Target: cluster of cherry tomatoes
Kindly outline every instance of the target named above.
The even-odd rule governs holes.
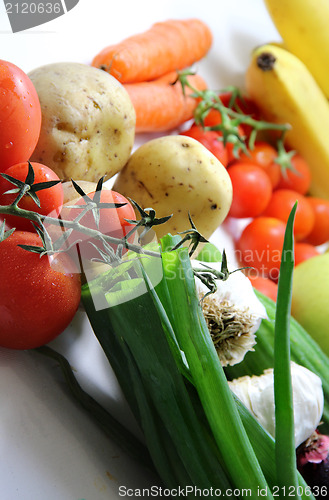
[[[182,132],[200,141],[218,158],[227,169],[231,179],[233,188],[233,199],[226,223],[227,227],[238,227],[230,222],[240,220],[243,230],[233,235],[238,261],[244,266],[249,266],[254,270],[248,273],[255,287],[275,299],[285,228],[288,217],[296,201],[298,202],[294,225],[295,247],[295,266],[307,259],[319,254],[318,246],[325,244],[329,239],[329,200],[312,197],[309,193],[311,182],[311,173],[308,165],[297,151],[291,157],[291,168],[283,169],[277,162],[278,152],[272,143],[263,140],[256,141],[254,147],[235,157],[232,144],[225,145],[219,140],[217,131],[204,129],[193,123],[191,129]],[[239,109],[255,119],[260,119],[259,112],[252,101],[245,97],[238,100]],[[220,115],[218,111],[212,111],[206,116],[205,125],[212,126],[220,123]],[[232,93],[219,95],[224,105],[228,106]],[[250,130],[241,124],[241,132],[248,137]]]
[[[71,256],[63,252],[50,256],[28,251],[20,246],[41,247],[42,241],[31,221],[27,218],[11,215],[0,215],[0,285],[0,346],[15,349],[25,349],[34,348],[49,342],[61,333],[71,322],[79,306],[81,294],[81,282],[79,270]],[[0,60],[0,172],[6,176],[0,175],[0,205],[5,206],[12,204],[16,199],[20,185],[9,182],[11,178],[37,186],[54,180],[58,183],[44,189],[36,189],[37,199],[25,194],[18,203],[18,208],[57,218],[63,211],[64,192],[62,183],[55,172],[45,165],[39,163],[31,162],[33,170],[33,180],[29,171],[29,160],[36,146],[40,134],[42,115],[38,95],[30,79],[21,69],[9,62]],[[124,205],[116,210],[102,210],[98,228],[120,238],[132,227],[126,223],[125,218],[134,219],[134,209],[123,196],[108,190],[101,193],[101,202],[110,203],[120,203]],[[89,227],[95,227],[95,223],[89,220],[91,215],[87,214],[79,221]],[[66,212],[65,216],[73,219],[79,214]],[[80,205],[85,202],[81,199],[76,203]],[[9,231],[15,227],[14,233]]]

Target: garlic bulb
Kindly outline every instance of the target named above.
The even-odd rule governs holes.
[[[217,291],[205,297],[205,295],[209,290],[196,276],[196,286],[199,294],[204,316],[222,366],[233,365],[242,361],[246,353],[253,348],[256,343],[255,333],[259,328],[262,318],[267,318],[266,310],[255,294],[250,280],[239,270],[229,275],[227,280],[216,279]],[[192,260],[192,267],[199,270],[204,268],[204,273],[208,271],[207,267],[203,267],[200,261]],[[206,263],[209,267],[218,271],[221,269],[221,263]]]
[[[291,367],[295,432],[295,443],[296,447],[310,437],[317,427],[322,417],[324,400],[321,379],[312,372],[304,367],[292,362]],[[262,426],[270,435],[275,436],[275,416],[274,393],[274,376],[273,369],[268,369],[260,376],[245,376],[229,382],[229,386],[234,393],[256,418]]]

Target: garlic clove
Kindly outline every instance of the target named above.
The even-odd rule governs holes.
[[[310,437],[319,424],[322,416],[324,400],[321,379],[311,371],[302,366],[292,362],[291,367],[295,431],[295,443],[296,447]],[[274,376],[273,369],[268,369],[260,376],[247,376],[236,379],[228,383],[231,389],[241,401],[251,412],[267,432],[275,438],[275,416],[274,393]]]

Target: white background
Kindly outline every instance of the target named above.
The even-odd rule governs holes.
[[[71,398],[66,389],[57,364],[34,353],[0,350],[0,470],[1,500],[102,500],[119,498],[118,485],[139,488],[155,485],[157,480],[135,462],[131,460],[106,438],[89,417]],[[80,0],[77,6],[65,15],[46,24],[20,33],[12,34],[3,3],[0,1],[0,58],[14,63],[26,72],[46,63],[64,61],[90,63],[94,55],[107,45],[117,42],[128,36],[145,30],[154,22],[171,18],[199,17],[207,22],[213,33],[214,43],[206,59],[197,65],[198,71],[207,81],[210,88],[219,89],[232,84],[244,87],[243,78],[253,47],[269,41],[280,40],[261,0],[119,0]],[[115,379],[82,311],[80,311],[69,329],[52,344],[67,355],[85,389],[113,412],[139,436],[139,431],[123,399]]]

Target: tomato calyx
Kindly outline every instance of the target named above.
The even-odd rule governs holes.
[[[273,161],[279,165],[282,173],[283,177],[287,177],[287,171],[290,171],[297,175],[301,175],[300,174],[293,165],[292,162],[292,158],[295,156],[296,152],[295,150],[287,151],[284,145],[284,144],[283,140],[279,140],[278,142],[277,140],[277,151],[278,153],[277,158]]]
[[[19,202],[25,195],[31,197],[37,206],[40,207],[40,201],[37,192],[41,190],[48,189],[60,183],[60,179],[56,180],[49,181],[36,183],[35,180],[34,170],[32,164],[28,160],[28,172],[26,177],[24,181],[19,180],[12,176],[5,173],[0,173],[1,176],[6,180],[17,187],[7,191],[3,194],[18,194],[12,204],[17,206]]]
[[[140,226],[144,228],[141,234],[139,235],[138,239],[139,243],[143,239],[153,226],[162,224],[168,221],[174,214],[160,218],[156,218],[156,213],[154,209],[150,208],[143,209],[137,202],[129,198],[128,198],[131,203],[138,211],[141,217],[141,220],[129,219],[125,219],[128,223],[136,225],[129,232],[126,236],[126,239],[133,234]]]
[[[72,181],[74,187],[77,192],[82,196],[84,203],[83,205],[74,205],[69,208],[74,209],[80,209],[80,212],[74,220],[78,222],[89,212],[91,213],[96,225],[97,229],[99,229],[100,217],[100,209],[110,209],[114,208],[116,209],[126,205],[126,203],[107,203],[101,202],[101,194],[104,180],[103,176],[98,182],[94,193],[92,197],[84,192],[82,188],[73,180]]]
[[[201,243],[208,243],[208,240],[204,238],[201,234],[197,229],[191,217],[190,213],[188,213],[188,217],[191,225],[191,229],[178,233],[179,234],[184,235],[180,242],[177,243],[171,250],[175,250],[184,244],[185,242],[190,241],[189,248],[189,256],[191,257],[197,248],[200,242]]]

